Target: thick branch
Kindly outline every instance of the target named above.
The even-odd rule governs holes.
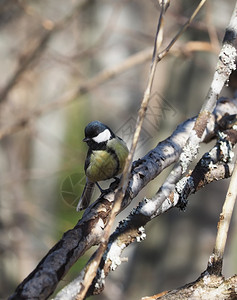
[[[93,245],[98,244],[103,234],[103,230],[107,222],[114,198],[114,192],[118,184],[112,184],[110,189],[86,210],[82,218],[74,228],[66,232],[61,239],[49,252],[41,261],[36,268],[17,288],[15,292],[9,299],[27,299],[32,298],[45,299],[51,295],[59,282],[70,268],[78,259],[82,255]],[[177,127],[174,133],[168,138],[160,143],[142,158],[134,162],[133,164],[128,187],[121,209],[125,208],[140,191],[145,186],[153,179],[157,176],[167,167],[178,160],[179,156],[193,126],[195,118],[186,121]],[[215,121],[216,116],[220,117],[229,112],[233,113],[237,113],[237,102],[235,99],[231,100],[220,101],[215,112],[211,119],[207,130],[203,136],[203,139],[210,137],[214,133]]]
[[[209,152],[203,155],[202,159],[198,163],[191,175],[187,177],[184,177],[186,185],[180,183],[176,184],[171,182],[166,181],[153,198],[142,201],[136,209],[132,211],[128,217],[124,221],[120,223],[113,235],[110,237],[109,246],[101,262],[100,267],[97,273],[97,277],[90,290],[90,294],[99,293],[104,289],[104,280],[110,270],[114,270],[121,262],[121,256],[124,249],[130,244],[137,240],[138,241],[143,240],[145,236],[144,226],[154,218],[179,204],[180,199],[179,199],[182,194],[182,201],[187,201],[188,196],[212,182],[230,177],[233,171],[234,165],[226,162],[224,157],[220,150],[221,145],[218,140],[217,145]],[[71,289],[76,282],[75,279],[65,290]],[[178,186],[180,186],[181,184],[182,188],[178,194]],[[235,134],[237,137],[237,133],[235,130]],[[175,197],[175,193],[179,195]],[[235,138],[235,144],[237,141]],[[61,299],[59,296],[58,300]]]

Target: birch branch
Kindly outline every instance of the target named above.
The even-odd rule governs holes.
[[[54,291],[59,282],[75,262],[91,247],[98,244],[103,234],[103,229],[105,225],[112,206],[112,202],[114,199],[114,192],[118,185],[113,183],[106,194],[102,196],[88,207],[83,216],[78,222],[74,228],[64,233],[63,237],[57,243],[39,263],[38,265],[18,287],[10,299],[19,299],[22,297],[44,299],[48,298]],[[125,197],[122,204],[121,210],[123,210],[142,189],[144,187],[157,176],[166,168],[179,159],[181,151],[187,140],[196,118],[192,118],[179,125],[172,135],[165,140],[159,143],[154,149],[149,152],[142,158],[133,163],[128,186]],[[203,140],[208,142],[214,133],[215,124],[215,120],[220,118],[226,114],[237,113],[237,99],[220,99],[218,105],[209,121],[208,128],[203,136]]]
[[[227,238],[228,232],[233,211],[237,195],[236,183],[237,181],[237,166],[235,161],[235,167],[233,173],[226,196],[225,200],[219,220],[216,241],[213,253],[209,259],[207,270],[207,274],[221,275],[222,271],[223,257],[225,249]]]
[[[230,154],[232,147],[225,156],[221,150],[223,147],[223,141],[218,141],[211,151],[203,155],[201,159],[190,176],[189,180],[186,180],[184,184],[179,183],[175,185],[171,180],[172,177],[169,176],[169,181],[163,185],[152,199],[145,199],[139,203],[138,207],[132,211],[128,217],[121,222],[113,234],[111,235],[107,249],[103,256],[95,279],[87,294],[87,296],[100,293],[104,287],[105,279],[111,270],[115,270],[122,262],[122,253],[125,248],[135,241],[142,241],[146,236],[144,226],[154,218],[164,213],[170,209],[175,207],[179,203],[181,195],[187,199],[190,194],[194,193],[213,181],[215,181],[230,177],[233,170],[234,165],[226,161],[232,158]],[[83,281],[83,270],[79,277],[74,280],[68,285],[56,296],[55,300],[63,300],[67,294],[68,299],[74,299],[75,292]],[[231,134],[232,145],[234,145],[237,141],[237,131],[233,130],[235,134],[234,140]],[[230,124],[226,119],[225,125],[230,129]],[[89,259],[93,262],[93,259],[96,253]],[[227,159],[227,154],[229,154],[229,159]],[[232,122],[232,126],[236,125]],[[224,126],[223,121],[221,126]]]
[[[19,80],[23,74],[27,71],[29,67],[34,61],[40,57],[46,48],[47,45],[50,40],[54,35],[56,33],[66,26],[80,11],[80,10],[85,3],[86,1],[82,0],[84,1],[81,2],[72,9],[72,10],[67,16],[57,23],[52,25],[52,28],[48,29],[44,33],[30,53],[29,53],[25,56],[24,60],[21,60],[21,63],[16,70],[0,93],[0,103],[5,101],[6,100],[9,93]]]
[[[190,136],[184,148],[184,150],[180,157],[180,166],[182,169],[182,174],[186,171],[189,165],[196,156],[198,152],[199,144],[204,131],[207,125],[210,115],[215,108],[216,102],[223,87],[229,78],[231,73],[236,67],[235,63],[236,55],[236,49],[234,44],[236,39],[237,33],[237,2],[224,36],[222,48],[220,52],[219,57],[216,68],[211,85],[204,103],[198,116],[195,122],[193,130],[191,131]]]

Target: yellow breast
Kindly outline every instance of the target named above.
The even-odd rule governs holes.
[[[91,154],[90,160],[90,164],[86,170],[86,175],[90,181],[94,182],[106,180],[111,178],[121,173],[124,167],[128,153],[128,150],[125,143],[118,138],[110,140],[107,144],[107,150],[93,150]]]

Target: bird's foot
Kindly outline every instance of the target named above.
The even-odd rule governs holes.
[[[116,177],[113,177],[114,181],[110,184],[109,188],[105,189],[102,189],[98,183],[97,181],[96,184],[100,191],[102,195],[103,195],[110,191],[115,189],[118,185],[120,181],[120,178]]]
[[[102,189],[98,183],[97,181],[96,184],[99,189],[101,193],[101,195],[107,194],[105,193],[109,190],[107,189]]]
[[[118,177],[113,177],[114,181],[113,180],[112,184],[119,184],[120,180],[120,178]]]

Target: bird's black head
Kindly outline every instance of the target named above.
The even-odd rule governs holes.
[[[115,137],[114,133],[113,133],[109,127],[102,123],[98,121],[93,121],[88,124],[85,129],[85,138],[82,140],[87,143],[90,148],[94,149],[101,148],[105,147],[108,140]]]

